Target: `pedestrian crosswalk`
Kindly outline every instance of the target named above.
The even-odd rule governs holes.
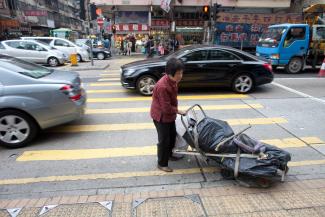
[[[124,108],[104,109],[88,109],[86,110],[86,114],[107,114],[126,113],[140,113],[149,112],[151,108],[147,107],[135,107],[131,108]],[[205,111],[210,110],[230,110],[249,109],[259,109],[264,107],[260,104],[230,104],[228,105],[201,105]],[[184,110],[188,109],[188,106],[179,106],[179,110]]]
[[[152,97],[147,97],[128,95],[128,91],[121,87],[117,71],[112,73],[108,72],[100,74],[102,78],[97,81],[86,85],[88,97],[88,103],[92,106],[86,110],[87,118],[91,119],[95,116],[103,117],[106,114],[114,114],[114,117],[124,117],[124,121],[111,123],[73,124],[58,127],[48,131],[68,135],[66,134],[105,132],[105,136],[118,132],[126,134],[133,131],[143,131],[148,135],[155,135],[153,123],[140,121],[136,122],[131,122],[127,118],[128,113],[149,113],[151,107],[140,106],[137,104],[131,105],[128,103],[137,102],[150,102]],[[59,146],[44,150],[39,146],[28,150],[21,153],[16,160],[16,164],[24,164],[24,166],[37,162],[62,162],[78,161],[82,162],[88,160],[108,159],[129,158],[132,163],[132,156],[135,159],[155,156],[157,152],[156,144],[144,144],[141,146],[131,146],[136,138],[124,139],[130,144],[121,146],[116,144],[119,141],[109,140],[103,137],[103,139],[109,148],[91,148],[90,144],[85,144],[87,148],[73,148],[73,145],[63,148]],[[220,119],[224,119],[232,126],[258,125],[275,127],[276,126],[290,123],[290,120],[282,117],[264,117],[258,114],[254,117],[247,118],[244,113],[256,110],[262,110],[267,107],[260,103],[252,103],[255,99],[249,95],[229,93],[221,94],[199,94],[180,94],[178,98],[180,102],[184,101],[195,104],[201,101],[205,101],[202,106],[204,110],[211,111],[233,111],[233,118],[229,118],[217,117]],[[47,182],[57,182],[91,180],[104,179],[104,180],[121,179],[155,176],[160,177],[167,176],[188,175],[206,173],[214,173],[220,170],[215,167],[193,167],[195,168],[175,169],[173,173],[167,173],[156,170],[152,168],[148,170],[144,171],[139,168],[132,168],[132,171],[122,172],[116,172],[116,170],[106,173],[91,173],[87,171],[77,175],[68,175],[61,171],[62,174],[55,173],[53,176],[43,176],[37,175],[24,178],[12,178],[0,179],[0,185],[20,185]],[[309,149],[316,144],[325,148],[325,142],[320,138],[314,135],[298,137],[294,136],[286,137],[274,135],[260,141],[285,149],[305,150]],[[325,165],[325,159],[320,157],[311,159],[295,159],[295,155],[293,161],[289,163],[289,167],[303,167]],[[119,98],[115,96],[116,92],[125,94]],[[180,106],[179,109],[186,110],[189,106]],[[114,89],[106,88],[108,87],[115,87]],[[249,103],[245,101],[249,99]],[[86,143],[90,141],[82,141]]]
[[[68,160],[96,159],[103,158],[131,157],[140,156],[145,156],[156,155],[157,151],[156,146],[152,146],[132,147],[114,148],[94,149],[53,150],[46,150],[26,151],[20,156],[16,160],[21,162],[24,161],[45,161]],[[261,142],[276,146],[280,148],[293,148],[306,147],[316,142],[320,144],[325,142],[316,137],[303,137],[301,138],[291,138],[275,139],[261,140]]]
[[[64,126],[53,129],[53,132],[67,133],[90,132],[107,131],[105,132],[114,131],[127,131],[146,130],[150,130],[155,129],[154,124],[150,122],[151,123],[134,123],[112,124],[104,124],[82,125],[74,125]],[[246,125],[263,125],[274,124],[287,123],[287,120],[283,118],[279,117],[274,117],[276,118],[252,118],[234,119],[230,119],[226,120],[231,126]]]

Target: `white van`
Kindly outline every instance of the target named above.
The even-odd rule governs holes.
[[[74,43],[66,39],[54,37],[21,37],[22,39],[27,40],[35,40],[43,42],[65,53],[69,56],[72,54],[76,53],[77,54],[77,58],[79,62],[82,61],[89,61],[89,54],[86,48],[80,47]]]

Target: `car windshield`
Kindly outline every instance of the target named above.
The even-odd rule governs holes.
[[[270,27],[272,28],[268,28],[268,29],[260,38],[258,44],[258,46],[265,47],[278,47],[279,44],[283,35],[287,29],[287,27]]]
[[[36,79],[44,77],[52,73],[54,71],[44,67],[31,63],[18,59],[11,57],[5,57],[1,56],[0,59],[0,68],[2,67],[8,70],[16,72],[32,78],[36,78]]]
[[[187,48],[182,48],[184,49],[181,49],[168,55],[162,58],[165,58],[166,60],[170,60],[169,59],[178,57],[179,55],[183,53],[187,53],[191,51]]]
[[[41,45],[48,49],[53,50],[57,50],[57,49],[51,46],[50,46],[44,42],[42,41],[37,40],[38,43],[43,44]]]

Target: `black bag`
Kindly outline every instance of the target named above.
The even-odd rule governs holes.
[[[207,117],[206,117],[199,122],[197,126],[198,140],[199,147],[204,151],[207,152],[214,152],[216,147],[220,142],[229,137],[235,134],[227,122],[220,120],[214,119]]]
[[[227,143],[220,148],[227,153],[231,153],[235,154],[237,152],[237,148],[240,148],[241,153],[252,153],[251,150],[260,150],[254,153],[263,153],[268,157],[259,159],[251,158],[240,158],[239,173],[250,176],[259,177],[274,177],[277,173],[278,169],[282,170],[286,170],[287,164],[291,159],[291,155],[286,151],[276,147],[259,141],[249,137],[245,134],[242,134]],[[236,158],[213,158],[218,162],[226,169],[234,171]],[[242,143],[247,147],[242,148],[242,147],[237,145],[238,141]]]

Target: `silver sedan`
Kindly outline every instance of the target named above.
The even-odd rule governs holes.
[[[83,116],[86,104],[86,95],[84,90],[81,85],[81,80],[77,72],[61,71],[50,69],[12,57],[0,54],[0,145],[12,148],[17,148],[28,144],[37,134],[41,130],[72,121]]]

